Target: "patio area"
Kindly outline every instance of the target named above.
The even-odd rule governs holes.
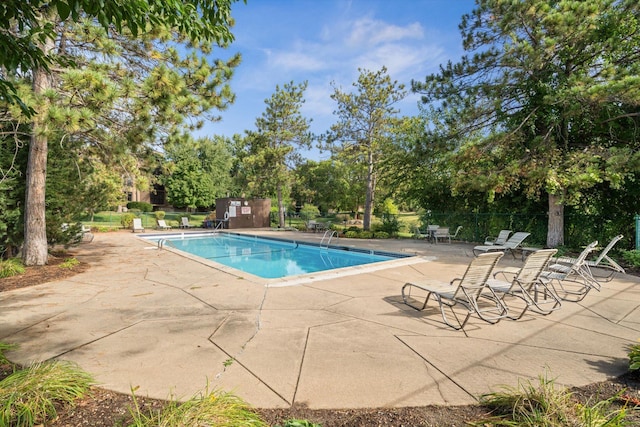
[[[435,244],[417,240],[370,240],[340,239],[339,244],[415,254],[417,258],[389,262],[374,268],[356,268],[289,280],[261,279],[226,268],[217,268],[146,242],[132,232],[97,233],[93,242],[73,249],[79,260],[92,264],[90,270],[68,279],[0,294],[0,340],[20,346],[6,356],[20,364],[57,358],[73,361],[95,376],[103,388],[128,393],[135,387],[137,396],[188,398],[206,387],[231,391],[257,408],[281,408],[303,403],[312,409],[474,404],[480,394],[544,374],[567,386],[579,386],[621,375],[628,369],[627,348],[640,338],[640,293],[637,276],[621,275],[578,303],[566,302],[548,317],[529,312],[519,321],[504,320],[493,326],[473,317],[462,332],[445,326],[436,307],[419,313],[402,303],[400,291],[405,282],[427,277],[447,282],[463,273],[472,257],[473,243]],[[319,242],[322,234],[263,230],[251,233]],[[519,266],[523,261],[505,256],[499,265]]]

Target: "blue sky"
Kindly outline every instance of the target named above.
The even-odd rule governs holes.
[[[282,86],[291,81],[297,84],[308,80],[302,114],[311,120],[311,131],[317,134],[324,133],[336,119],[332,114],[337,104],[329,97],[333,93],[332,82],[346,91],[351,91],[353,82],[357,81],[359,68],[376,71],[385,65],[392,79],[409,86],[411,79],[422,80],[426,75],[437,71],[439,66],[449,60],[457,61],[463,53],[458,26],[462,15],[473,10],[474,0],[249,0],[232,4],[232,12],[237,24],[232,30],[236,39],[227,52],[216,49],[212,56],[220,58],[239,52],[243,59],[230,84],[237,97],[235,104],[221,114],[222,122],[207,123],[199,135],[228,135],[255,129],[255,120],[265,111],[265,102],[275,91],[276,85]],[[418,96],[412,94],[397,106],[404,116],[418,113]],[[316,160],[329,157],[314,150],[305,155]]]

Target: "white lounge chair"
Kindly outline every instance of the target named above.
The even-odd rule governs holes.
[[[485,240],[484,245],[503,245],[508,239],[512,231],[510,230],[501,230],[498,235],[498,236],[494,238],[490,236],[486,237]]]
[[[157,222],[157,229],[164,230],[171,229],[172,227],[167,225],[165,220],[161,219],[158,219]]]
[[[83,242],[90,243],[94,239],[94,235],[91,230],[91,228],[86,226],[83,223],[81,226],[81,238]]]
[[[526,304],[518,316],[508,315],[510,319],[515,320],[520,319],[529,308],[540,314],[546,315],[561,307],[561,300],[556,294],[552,287],[547,286],[548,280],[540,278],[553,255],[557,253],[557,249],[542,249],[531,254],[520,269],[514,271],[510,269],[496,272],[493,278],[488,280],[489,286],[496,292],[502,295],[503,301],[508,296],[519,298]],[[511,314],[513,307],[505,302]]]
[[[459,233],[463,228],[463,226],[458,226],[456,229],[456,230],[453,235],[450,236],[451,239],[456,239]]]
[[[192,228],[192,225],[190,225],[188,217],[181,217],[181,221],[180,228]]]
[[[582,300],[592,289],[600,290],[600,285],[591,272],[590,268],[586,263],[586,259],[595,248],[599,242],[594,241],[585,248],[572,264],[551,263],[546,270],[541,275],[542,278],[557,283],[562,292],[561,298],[565,300],[577,302]],[[577,284],[577,289],[570,289],[564,285]]]
[[[482,254],[472,260],[462,278],[455,278],[449,283],[445,283],[431,280],[408,282],[402,287],[402,294],[403,302],[413,308],[420,311],[425,309],[431,296],[438,302],[440,310],[444,323],[457,330],[464,328],[471,315],[475,314],[481,319],[489,323],[496,323],[501,319],[507,316],[508,310],[502,299],[486,284],[495,266],[503,255],[502,251],[490,253]],[[458,305],[465,309],[466,315],[461,323],[453,310]],[[445,307],[449,307],[459,324],[451,323],[445,314]],[[419,297],[425,297],[424,303],[416,305],[417,300],[412,294],[413,290],[420,294],[427,292]]]
[[[145,230],[143,226],[142,225],[141,218],[135,218],[133,219],[132,228],[132,232],[136,233],[135,232],[137,231],[144,232]]]
[[[510,252],[515,259],[515,255],[514,251],[520,248],[523,242],[531,233],[525,232],[516,232],[502,245],[483,245],[475,246],[473,249],[474,256],[479,254],[477,253],[498,251],[505,252]]]
[[[82,242],[89,243],[94,239],[94,235],[91,231],[91,228],[86,226],[83,224],[79,224],[79,229],[76,234],[72,240],[72,244],[77,244]],[[61,226],[62,230],[66,232],[72,227],[67,223],[62,223]],[[74,228],[78,227],[77,224]]]
[[[608,256],[608,253],[618,241],[622,239],[624,235],[620,234],[613,238],[605,248],[603,249],[595,260],[585,260],[585,264],[589,267],[596,269],[591,271],[594,277],[595,278],[607,282],[613,279],[616,273],[626,274],[624,268],[617,264],[613,259]],[[576,262],[577,258],[564,257],[555,258],[555,263],[564,264],[572,264]]]

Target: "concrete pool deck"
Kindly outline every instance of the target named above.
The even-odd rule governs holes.
[[[61,281],[0,293],[0,342],[19,344],[19,348],[6,354],[12,361],[23,364],[50,359],[70,360],[94,375],[101,387],[129,394],[134,387],[138,396],[188,398],[206,388],[233,392],[256,408],[279,408],[302,404],[314,409],[474,404],[478,396],[504,385],[516,386],[519,379],[554,378],[559,385],[578,386],[619,376],[628,370],[628,346],[640,339],[640,279],[622,274],[578,303],[566,302],[548,317],[528,312],[522,319],[490,325],[473,317],[462,332],[444,326],[437,308],[418,312],[401,303],[401,285],[413,279],[430,278],[448,281],[461,275],[472,258],[472,243],[435,244],[414,240],[338,240],[342,244],[418,254],[411,262],[391,262],[383,268],[361,269],[345,274],[326,274],[288,286],[225,269],[217,269],[144,241],[130,232],[98,233],[93,242],[72,249],[77,258],[92,265],[89,271]],[[321,234],[288,232],[256,231],[252,233],[320,242]],[[507,256],[499,264],[516,266],[522,263]]]

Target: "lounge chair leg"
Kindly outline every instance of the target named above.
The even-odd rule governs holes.
[[[410,283],[408,283],[403,286],[402,290],[402,294],[403,302],[410,307],[418,311],[423,311],[426,307],[430,298],[432,293],[430,292],[428,293],[422,306],[423,307],[419,307],[414,305],[409,302],[409,298],[411,298],[411,287],[412,287]],[[405,291],[406,288],[408,288],[408,291]]]
[[[464,326],[472,313],[468,313],[464,321],[465,322],[460,322],[460,321],[452,306],[446,305],[448,304],[443,304],[441,300],[436,297],[440,305],[440,309],[443,320],[446,325],[456,330],[461,330]],[[451,310],[453,316],[458,324],[458,326],[454,325],[453,323],[449,321],[444,310],[445,305]]]

